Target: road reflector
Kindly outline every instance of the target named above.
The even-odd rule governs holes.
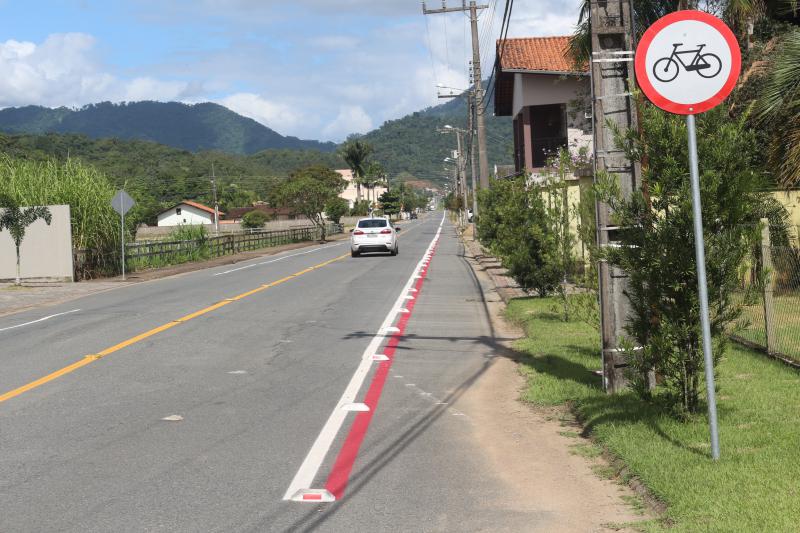
[[[410,310],[406,308],[402,308],[398,310],[399,313],[406,314],[410,313]]]
[[[399,333],[400,331],[401,330],[397,327],[387,327],[384,331],[385,334],[392,333]]]
[[[388,361],[389,357],[384,354],[375,354],[371,357],[373,361]]]
[[[321,502],[325,503],[334,502],[335,498],[330,492],[324,489],[300,489],[291,499],[292,501],[317,503]]]
[[[161,420],[166,421],[172,421],[176,422],[178,421],[182,421],[185,419],[180,415],[171,415],[161,419]]]

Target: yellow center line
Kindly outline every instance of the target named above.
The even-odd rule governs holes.
[[[223,307],[233,302],[276,286],[295,278],[341,260],[351,254],[346,254],[305,269],[296,273],[273,282],[262,285],[255,289],[221,301],[202,309],[154,328],[96,353],[87,355],[81,359],[67,366],[20,387],[0,395],[0,403],[8,400],[72,372],[104,357],[164,331]]]

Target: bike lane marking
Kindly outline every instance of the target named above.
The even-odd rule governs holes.
[[[283,500],[302,502],[331,502],[341,498],[347,485],[352,467],[375,410],[393,360],[395,350],[412,314],[415,299],[409,299],[410,293],[418,294],[427,274],[428,264],[438,244],[446,214],[441,219],[437,232],[386,316],[378,331],[362,354],[360,362],[351,379],[284,494]],[[323,489],[313,489],[312,485],[322,464],[347,417],[352,410],[347,407],[357,403],[356,398],[371,368],[377,361],[378,365],[363,403],[369,410],[361,410],[356,417]],[[377,352],[388,335],[389,341],[381,354]],[[400,317],[396,329],[389,330],[398,316]],[[374,357],[383,354],[386,359]]]

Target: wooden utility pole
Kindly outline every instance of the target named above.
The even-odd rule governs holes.
[[[614,137],[614,128],[610,127],[609,122],[621,131],[638,128],[638,119],[632,93],[635,85],[633,59],[635,49],[631,0],[590,0],[591,42],[591,79],[592,91],[595,180],[600,172],[616,178],[623,198],[629,198],[635,190],[641,187],[641,165],[636,161],[631,161],[622,149],[617,147]],[[624,330],[630,311],[630,302],[625,294],[628,278],[626,273],[602,260],[599,264],[599,293],[600,301],[604,387],[608,393],[619,392],[626,384],[624,373],[626,363],[621,351],[621,341],[626,335]],[[600,248],[618,246],[617,228],[613,223],[611,210],[607,204],[598,202],[596,206],[597,216],[597,240]]]
[[[484,94],[482,86],[478,26],[478,10],[489,8],[489,5],[477,5],[476,0],[470,0],[469,5],[463,0],[460,7],[447,7],[446,0],[442,0],[442,9],[427,9],[425,1],[422,5],[424,15],[457,12],[469,12],[470,16],[472,44],[474,77],[474,97],[476,113],[476,125],[478,141],[478,149],[480,172],[480,187],[489,188],[489,170],[484,119]]]

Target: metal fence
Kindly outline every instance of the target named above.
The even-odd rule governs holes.
[[[766,225],[762,230],[762,240],[760,248],[743,270],[742,289],[736,296],[743,309],[742,320],[732,335],[733,339],[765,351],[792,364],[800,364],[800,249],[790,246],[772,246],[769,237],[769,229]]]
[[[166,240],[126,243],[126,270],[133,271],[206,259],[288,244],[321,239],[321,229],[313,225],[282,230],[253,230],[188,240]],[[115,275],[120,265],[119,252],[96,253],[89,250],[74,250],[76,279],[87,279],[107,275]],[[330,223],[326,228],[326,235],[343,234],[343,225]]]

